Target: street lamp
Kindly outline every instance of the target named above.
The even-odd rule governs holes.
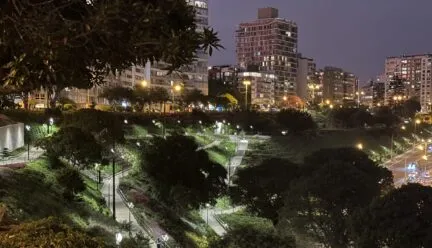
[[[30,134],[31,126],[27,125],[26,124],[25,128],[27,132],[26,131],[27,135],[27,150],[28,160],[30,160]]]
[[[206,203],[206,223],[208,226],[209,220],[208,221],[209,218],[209,212],[208,212],[211,205],[208,203]]]
[[[121,241],[122,241],[123,237],[121,233],[116,233],[115,238],[116,236],[116,244],[119,245],[120,245]]]
[[[247,80],[245,80],[244,82],[243,80],[243,85],[245,85],[245,107],[247,111],[248,108],[248,86],[251,85],[251,81]]]
[[[115,183],[115,143],[113,143],[113,148],[111,148],[111,152],[113,157],[112,158],[112,189],[113,195],[112,193],[113,209],[113,219],[116,220],[116,216],[115,197],[116,184]]]
[[[131,202],[128,203],[129,211],[129,225],[131,222],[131,209],[135,208],[134,207],[134,204]]]
[[[416,119],[415,122],[415,128],[414,132],[416,133],[417,125],[421,124],[421,120],[420,119]]]
[[[172,91],[172,95],[173,109],[175,111],[174,107],[175,103],[175,96],[176,92],[178,93],[182,90],[182,86],[179,84],[175,84],[177,85],[173,85]]]
[[[363,150],[363,144],[361,143],[359,143],[358,142],[357,147],[359,150]]]
[[[145,88],[146,87],[148,86],[148,82],[146,80],[142,80],[141,82],[141,86]]]
[[[50,117],[48,122],[47,129],[48,135],[50,132],[50,125],[51,127],[54,123],[54,119],[51,117]]]

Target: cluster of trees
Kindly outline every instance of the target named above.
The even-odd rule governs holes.
[[[350,148],[322,149],[306,157],[302,166],[281,159],[270,159],[257,166],[240,169],[237,174],[230,192],[233,202],[247,207],[250,212],[272,220],[279,233],[312,238],[316,242],[331,247],[429,247],[431,238],[429,234],[430,224],[429,210],[432,206],[432,189],[415,184],[410,184],[397,189],[394,188],[392,173],[369,159],[367,155],[361,151]]]
[[[197,22],[193,6],[182,0],[166,1],[117,1],[95,0],[90,1],[78,0],[41,1],[27,0],[19,1],[7,0],[0,3],[0,26],[1,32],[0,57],[0,76],[2,83],[11,90],[20,94],[25,98],[28,92],[43,87],[49,91],[50,103],[54,107],[60,91],[68,87],[87,89],[97,84],[103,84],[105,76],[109,73],[123,70],[135,64],[143,64],[147,62],[163,61],[170,65],[165,69],[172,71],[189,64],[195,60],[197,50],[207,51],[211,56],[213,49],[221,48],[216,33],[211,29],[205,28],[203,32],[197,30]]]
[[[334,126],[344,128],[362,128],[366,126],[373,126],[379,124],[384,125],[387,127],[391,127],[396,125],[400,123],[401,119],[399,116],[395,115],[391,108],[387,107],[380,107],[371,112],[365,109],[361,108],[346,108],[336,109],[330,112],[330,116]]]
[[[121,103],[126,102],[131,105],[134,110],[139,111],[143,111],[144,107],[154,104],[160,104],[160,109],[162,109],[163,104],[173,99],[172,93],[169,93],[167,89],[162,87],[145,87],[137,86],[133,89],[119,86],[117,87],[105,89],[101,96],[108,99],[115,110],[122,110]],[[206,104],[209,102],[213,102],[213,100],[206,96],[199,90],[195,89],[191,90],[184,90],[178,96],[176,92],[175,101],[179,106],[185,108],[190,105]]]
[[[401,122],[401,118],[413,118],[415,115],[421,108],[420,103],[416,99],[412,98],[413,99],[409,99],[401,104],[390,107],[386,106],[378,107],[370,111],[364,108],[343,108],[335,109],[330,112],[330,116],[333,123],[336,127],[349,128],[359,128],[367,126],[372,126],[377,124],[381,124],[390,127],[398,124]]]
[[[225,181],[227,173],[224,167],[210,160],[209,156],[205,150],[200,150],[198,145],[192,137],[174,134],[165,138],[154,137],[148,145],[142,148],[143,158],[141,162],[141,170],[137,178],[147,184],[154,199],[178,213],[183,213],[189,210],[197,209],[201,206],[207,203],[213,203],[226,189]]]

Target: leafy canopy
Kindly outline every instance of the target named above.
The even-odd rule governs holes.
[[[87,166],[92,163],[100,162],[102,158],[101,155],[102,148],[91,133],[86,132],[79,128],[73,127],[64,127],[50,137],[45,138],[42,142],[41,146],[46,150],[49,155],[56,157],[63,157],[71,161],[75,165],[82,167]]]
[[[211,161],[206,151],[200,150],[194,139],[190,137],[175,134],[164,139],[159,137],[152,138],[151,145],[143,150],[145,156],[145,160],[142,164],[142,170],[145,174],[143,180],[149,179],[152,189],[159,200],[179,211],[190,209],[196,209],[201,205],[205,203],[212,202],[226,189],[225,180],[227,172],[222,166]]]
[[[432,188],[423,186],[418,184],[409,184],[394,190],[382,197],[376,199],[369,206],[355,214],[353,218],[352,233],[357,247],[368,247],[372,248],[387,247],[401,248],[406,247],[420,248],[421,247],[432,247]]]
[[[272,158],[264,161],[259,165],[240,169],[236,174],[236,177],[233,183],[235,185],[230,192],[234,203],[247,206],[248,210],[253,213],[255,213],[261,217],[267,218],[271,220],[275,223],[278,221],[278,211],[283,205],[283,194],[288,189],[290,182],[299,176],[299,166],[286,160],[277,158]]]
[[[300,111],[295,109],[285,109],[278,112],[276,118],[279,124],[288,129],[289,132],[294,133],[300,133],[309,130],[313,130],[316,128],[316,124],[313,120],[311,115],[308,113],[304,111]]]
[[[283,248],[296,248],[295,240],[291,237],[285,237],[277,235],[275,232],[258,230],[253,228],[238,228],[229,231],[222,239],[212,242],[209,247],[212,248],[270,248],[274,247]]]
[[[43,86],[49,89],[62,89],[66,87],[89,88],[96,84],[103,84],[104,76],[110,72],[121,71],[135,64],[144,64],[149,61],[153,62],[164,61],[169,65],[167,69],[173,70],[193,62],[197,55],[197,50],[212,53],[213,49],[221,48],[215,32],[211,29],[205,28],[198,31],[194,8],[183,0],[162,1],[158,0],[141,1],[127,0],[120,1],[102,0],[20,0],[22,1],[7,0],[0,2],[0,53],[1,77],[6,85],[27,86],[33,90]]]
[[[347,247],[350,240],[348,233],[348,219],[356,210],[369,204],[374,198],[390,190],[393,185],[393,178],[390,171],[375,164],[364,152],[351,148],[337,148],[335,149],[322,149],[305,158],[305,163],[301,168],[301,177],[292,182],[284,198],[284,205],[280,212],[280,218],[281,229],[287,228],[292,229],[301,234],[309,235],[328,247]]]

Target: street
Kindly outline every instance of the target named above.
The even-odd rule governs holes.
[[[427,160],[423,158],[424,154],[424,150],[420,150],[416,148],[413,148],[402,154],[396,156],[392,159],[383,164],[387,168],[392,171],[394,178],[394,183],[396,187],[399,187],[406,182],[409,175],[416,172],[418,173],[418,180],[422,174],[423,175],[425,171],[428,171],[432,169],[432,157]],[[416,168],[409,170],[407,165],[414,162],[417,164]]]

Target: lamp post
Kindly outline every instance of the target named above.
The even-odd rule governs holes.
[[[30,159],[30,134],[31,126],[27,125],[25,127],[27,136],[26,134],[27,139],[26,137],[27,143],[27,156],[29,161]]]
[[[243,85],[245,85],[245,109],[248,110],[248,86],[252,85],[251,84],[251,81],[247,80],[245,80],[244,82],[243,80]]]
[[[211,205],[208,203],[206,205],[206,222],[207,226],[209,222],[209,209]]]
[[[101,173],[100,166],[101,166],[100,164],[96,164],[95,166],[95,170],[98,171],[98,179],[97,186],[97,190],[99,190],[99,186],[101,182]]]
[[[416,119],[415,122],[415,126],[414,133],[416,133],[417,125],[418,125],[422,122],[421,121],[420,119]]]
[[[113,148],[111,149],[112,155],[112,194],[113,212],[113,219],[116,220],[116,215],[115,198],[115,191],[116,187],[115,182],[115,144],[113,141]]]
[[[357,91],[356,93],[358,100],[357,98],[357,102],[358,108],[360,108],[360,104],[361,100],[360,96],[364,95],[366,93],[363,91]]]
[[[363,144],[362,143],[358,143],[356,147],[360,150],[363,150]]]
[[[174,85],[174,82],[172,82],[172,88],[171,93],[172,91],[172,97],[173,111],[175,111],[174,107],[175,103],[175,96],[176,92],[178,93],[182,90],[182,86],[179,84]]]
[[[146,88],[148,86],[148,82],[146,80],[142,80],[141,82],[141,86],[144,88]]]
[[[54,123],[54,119],[51,117],[50,117],[48,122],[47,129],[47,133],[50,134],[50,125],[51,127]]]
[[[116,245],[119,246],[123,238],[122,234],[120,232],[115,234],[117,235],[115,236],[116,238]]]
[[[131,223],[131,211],[134,207],[134,204],[131,202],[128,203],[129,211],[129,223]]]

